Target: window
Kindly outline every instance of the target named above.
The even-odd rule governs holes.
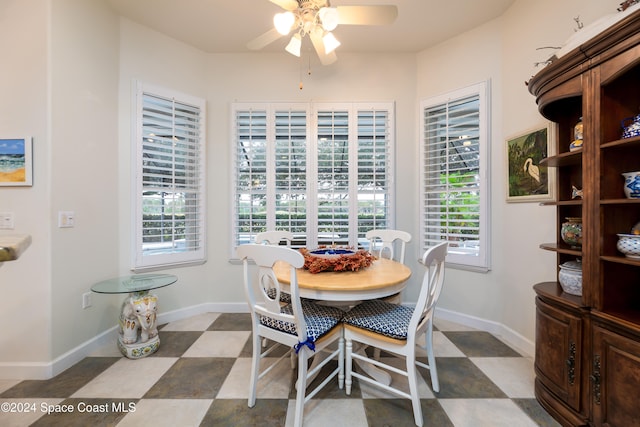
[[[366,245],[365,232],[373,228],[389,228],[394,224],[393,211],[393,103],[377,104],[233,104],[234,134],[232,138],[235,165],[233,191],[234,222],[232,228],[233,254],[238,245],[252,241],[257,233],[268,230],[288,230],[295,234],[294,246],[314,247],[333,244],[354,247]]]
[[[425,250],[443,240],[449,241],[449,253],[446,259],[449,265],[486,271],[490,268],[489,247],[489,185],[488,181],[489,145],[487,82],[470,87],[421,102],[422,126],[421,159],[421,249]]]
[[[135,234],[133,267],[135,271],[205,262],[205,172],[204,168],[205,150],[205,104],[203,100],[164,89],[139,83],[136,92],[134,162],[135,173],[134,214]]]

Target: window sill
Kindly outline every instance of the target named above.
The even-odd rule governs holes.
[[[149,272],[169,269],[202,265],[206,263],[206,259],[200,260],[184,262],[174,263],[165,263],[167,264],[149,266],[133,267],[131,269],[132,272],[137,273]]]

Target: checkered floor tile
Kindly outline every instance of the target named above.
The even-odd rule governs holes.
[[[251,327],[249,314],[207,313],[163,325],[160,330],[161,345],[157,353],[143,359],[131,360],[122,357],[114,344],[90,356],[50,380],[0,380],[0,426],[155,426],[291,426],[295,400],[294,385],[295,373],[288,363],[281,363],[259,382],[257,405],[250,409],[247,405],[251,352]],[[559,426],[535,401],[533,392],[534,376],[532,359],[523,356],[491,334],[435,319],[434,345],[440,382],[440,393],[432,393],[429,372],[421,369],[420,389],[425,426],[492,427]],[[356,379],[350,396],[331,383],[304,406],[304,426],[414,426],[411,402],[364,385]],[[392,380],[398,384],[406,381],[394,375]],[[273,363],[275,357],[264,362]]]

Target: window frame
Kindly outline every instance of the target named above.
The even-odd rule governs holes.
[[[174,90],[134,80],[133,102],[132,181],[132,242],[131,271],[140,272],[203,264],[207,258],[206,217],[206,100]],[[150,190],[143,182],[144,174],[144,149],[143,145],[144,131],[144,100],[146,95],[165,100],[173,105],[170,110],[174,119],[180,116],[175,114],[179,110],[176,106],[197,110],[197,126],[180,125],[173,121],[172,126],[173,139],[180,131],[187,132],[186,143],[181,146],[182,152],[177,150],[177,145],[173,144],[171,168],[172,185],[167,193],[183,197],[183,201],[194,206],[193,211],[185,207],[185,231],[189,227],[194,230],[192,239],[187,239],[179,250],[181,240],[174,234],[176,230],[174,216],[171,237],[166,251],[161,249],[152,254],[145,253],[143,238],[145,226],[144,219],[143,193]],[[187,149],[194,149],[190,152],[195,158],[195,162],[189,162],[185,154],[182,161],[176,161]],[[174,173],[182,168],[194,172],[191,176],[187,171],[182,179]],[[192,249],[187,249],[190,243],[195,245]]]
[[[450,103],[473,96],[478,96],[478,127],[479,175],[478,182],[480,198],[478,225],[478,247],[477,254],[463,253],[450,247],[446,262],[449,267],[482,272],[488,272],[491,268],[491,258],[490,250],[491,246],[490,213],[491,198],[490,183],[490,133],[490,81],[485,81],[422,100],[420,106],[418,117],[420,121],[420,155],[419,160],[420,176],[420,249],[423,253],[431,246],[427,240],[427,198],[426,189],[428,177],[427,146],[426,110],[438,107],[447,108]],[[446,235],[451,234],[448,227]]]
[[[248,243],[254,233],[249,233],[249,240],[245,241],[238,238],[237,225],[239,208],[236,204],[238,195],[242,194],[238,184],[240,162],[237,157],[240,130],[237,125],[238,113],[251,111],[265,112],[267,122],[265,131],[267,140],[266,144],[275,144],[275,119],[277,112],[291,111],[295,109],[305,112],[306,116],[306,199],[306,225],[305,234],[312,236],[305,237],[304,244],[294,242],[294,246],[318,247],[318,234],[308,230],[318,230],[318,185],[317,181],[318,173],[318,160],[317,156],[319,139],[319,113],[341,112],[348,111],[348,151],[350,160],[354,155],[360,160],[360,138],[366,138],[365,131],[359,130],[360,119],[368,111],[372,111],[372,117],[377,117],[376,112],[384,115],[385,180],[385,228],[393,227],[395,222],[395,104],[391,102],[344,103],[334,102],[312,103],[295,103],[273,102],[257,103],[235,102],[231,108],[231,161],[232,167],[230,215],[231,220],[230,233],[230,259],[236,259],[235,251],[238,244]],[[365,245],[364,232],[359,233],[359,222],[350,220],[359,217],[358,203],[349,203],[348,246]],[[365,191],[358,192],[358,174],[360,162],[350,162],[348,197],[352,199],[361,194]],[[266,230],[284,229],[276,226],[275,203],[270,196],[266,196],[267,209]],[[267,168],[275,169],[274,150],[270,149],[265,156],[268,162]],[[274,194],[274,183],[267,180],[266,191]]]

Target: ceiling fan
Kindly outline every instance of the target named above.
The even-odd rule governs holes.
[[[294,33],[284,50],[299,57],[303,37],[308,35],[322,64],[327,65],[337,61],[335,50],[340,44],[331,31],[339,25],[388,25],[395,21],[397,14],[397,7],[392,5],[344,6],[331,7],[329,0],[268,0],[284,9],[284,12],[278,13],[274,16],[274,27],[246,44],[249,49],[258,50],[282,37]]]

